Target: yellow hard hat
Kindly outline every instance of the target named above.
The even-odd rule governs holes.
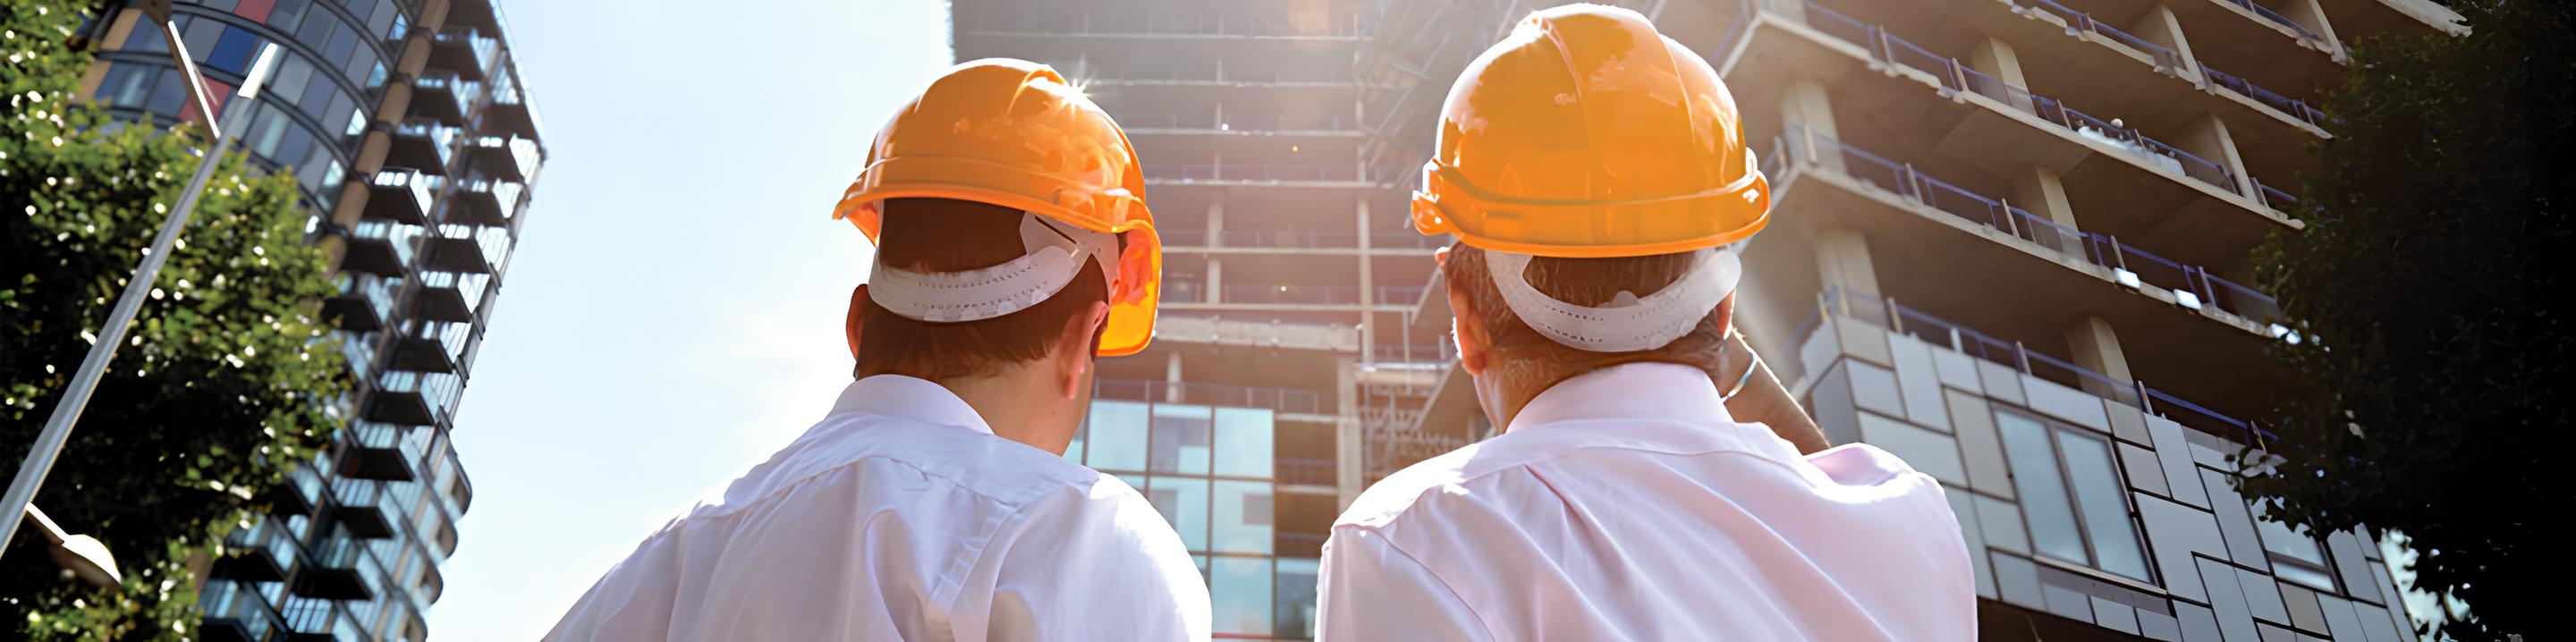
[[[949,70],[884,126],[871,146],[865,167],[835,208],[834,217],[849,219],[874,243],[883,223],[882,201],[898,198],[943,198],[978,202],[1021,210],[1094,232],[1124,235],[1126,248],[1116,260],[1117,282],[1109,284],[1111,310],[1096,355],[1119,356],[1142,351],[1150,341],[1159,297],[1161,250],[1144,197],[1144,179],[1134,148],[1110,116],[1049,66],[1021,60],[993,58],[963,63]]]
[[[1448,94],[1435,156],[1425,167],[1424,188],[1413,198],[1413,222],[1424,235],[1456,234],[1462,242],[1481,249],[1568,258],[1647,256],[1720,246],[1748,238],[1768,223],[1770,188],[1745,140],[1737,109],[1716,72],[1697,54],[1658,33],[1646,18],[1628,9],[1595,5],[1571,5],[1535,12],[1469,65]]]

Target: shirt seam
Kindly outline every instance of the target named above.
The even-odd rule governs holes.
[[[1422,488],[1409,497],[1400,510],[1385,513],[1389,521],[1415,505],[1424,497],[1441,486],[1452,484],[1462,485],[1518,470],[1526,470],[1535,478],[1534,466],[1552,462],[1578,452],[1601,449],[1673,455],[1720,455],[1749,457],[1794,474],[1802,472],[1786,463],[1747,450],[1731,448],[1720,448],[1687,452],[1678,452],[1618,444],[1588,444],[1565,449],[1536,458],[1462,477],[1452,482]],[[1343,524],[1383,532],[1378,526],[1357,522]],[[1897,471],[1876,481],[1880,483],[1902,476],[1903,472]]]

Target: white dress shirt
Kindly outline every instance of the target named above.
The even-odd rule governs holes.
[[[1973,582],[1963,536],[1936,480],[1867,444],[1843,446],[1805,457],[1762,425],[1734,422],[1704,372],[1675,364],[1641,363],[1613,367],[1570,378],[1532,399],[1502,435],[1409,467],[1371,487],[1339,518],[1322,555],[1318,631],[1322,640],[1970,640],[1976,636]]]
[[[1032,447],[998,437],[972,407],[936,383],[910,377],[874,376],[850,384],[828,416],[783,450],[730,484],[722,496],[667,524],[597,582],[569,611],[546,639],[578,641],[737,640],[752,641],[889,640],[1206,640],[1210,634],[1210,596],[1180,539],[1144,498],[1121,481]]]

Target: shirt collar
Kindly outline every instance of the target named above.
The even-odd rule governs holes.
[[[1640,362],[1611,366],[1565,379],[1531,399],[1511,421],[1509,432],[1557,422],[1588,420],[1669,420],[1700,424],[1730,425],[1735,423],[1706,372],[1696,367],[1660,362]]]
[[[909,376],[884,374],[871,376],[852,382],[838,398],[832,414],[864,413],[907,418],[931,424],[965,427],[986,434],[994,434],[993,429],[978,412],[952,391],[934,382]]]

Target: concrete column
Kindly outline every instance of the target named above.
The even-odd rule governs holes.
[[[2130,26],[2127,31],[2149,42],[2170,48],[2180,55],[2182,68],[2170,72],[2191,80],[2196,84],[2201,83],[2204,75],[2199,72],[2200,67],[2177,18],[2166,4],[2158,3],[2151,6],[2138,22]]]
[[[1222,303],[1222,273],[1223,257],[1217,254],[1210,254],[1207,258],[1207,270],[1202,299],[1209,303]],[[1225,199],[1223,194],[1219,193],[1210,204],[1207,216],[1207,244],[1212,247],[1223,246],[1221,238],[1225,222]]]
[[[2135,381],[2116,336],[2109,322],[2099,317],[2087,316],[2068,329],[2067,338],[2074,362],[2080,366],[2123,382]],[[2085,380],[2082,387],[2088,392],[2107,397],[2114,397],[2117,391],[2109,389],[2109,385],[2099,381]]]
[[[2204,159],[2221,164],[2233,177],[2233,187],[2241,195],[2254,196],[2255,192],[2250,181],[2242,159],[2227,127],[2215,114],[2201,116],[2188,125],[2181,139],[2175,145]]]
[[[1363,489],[1363,474],[1366,464],[1366,454],[1369,449],[1364,435],[1357,379],[1357,365],[1351,357],[1340,357],[1335,362],[1337,409],[1335,424],[1335,466],[1338,508],[1347,508]]]
[[[2015,193],[2012,204],[2054,222],[2080,229],[2061,181],[2059,173],[2048,168],[2032,166],[2014,177]]]
[[[1805,136],[1793,128],[1788,131],[1793,152],[1826,169],[1837,172],[1843,171],[1843,159],[1839,153],[1827,153],[1834,141],[1840,141],[1840,134],[1832,111],[1830,98],[1825,87],[1817,80],[1801,78],[1791,82],[1781,96],[1783,118],[1788,124],[1804,128]]]
[[[1864,237],[1857,232],[1843,229],[1837,229],[1819,234],[1815,253],[1821,285],[1827,289],[1839,289],[1849,296],[1875,298],[1883,296],[1875,275],[1874,265]]]
[[[1372,225],[1368,200],[1364,197],[1355,197],[1356,205],[1357,245],[1359,249],[1358,268],[1362,312],[1359,316],[1360,344],[1360,356],[1362,363],[1374,364],[1374,347],[1376,343],[1375,311],[1376,297],[1372,258],[1370,254]]]
[[[1972,69],[1993,76],[2007,84],[2028,90],[2030,87],[2016,53],[2010,44],[1991,36],[1972,46],[1967,64]],[[1988,96],[2005,102],[2016,109],[2036,114],[2035,105],[2026,92],[2010,96]]]
[[[1169,384],[1166,388],[1165,403],[1185,403],[1185,396],[1180,385],[1183,380],[1183,365],[1182,356],[1178,350],[1167,352],[1167,360],[1165,381]]]

